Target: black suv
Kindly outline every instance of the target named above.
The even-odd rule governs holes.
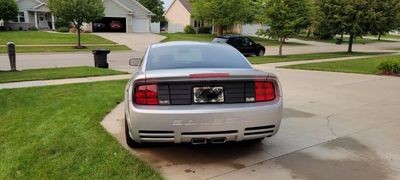
[[[234,47],[239,50],[242,54],[247,55],[253,55],[260,56],[264,56],[265,52],[265,47],[260,44],[256,43],[248,37],[244,36],[232,35],[227,35],[225,36],[218,36],[212,41],[215,43],[226,43]]]

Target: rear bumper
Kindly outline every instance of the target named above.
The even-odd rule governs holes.
[[[241,104],[198,105],[172,106],[143,106],[133,105],[130,101],[126,105],[126,116],[130,131],[130,135],[136,142],[167,142],[180,143],[191,142],[192,139],[201,138],[209,139],[214,138],[226,138],[227,141],[238,141],[269,137],[275,135],[278,131],[282,117],[282,97],[278,97],[275,101],[269,102]]]

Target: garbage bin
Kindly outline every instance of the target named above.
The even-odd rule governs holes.
[[[107,55],[112,51],[103,49],[96,49],[98,50],[93,50],[92,52],[94,56],[94,61],[95,67],[102,68],[108,68],[109,66],[108,62],[107,61]]]
[[[341,45],[343,43],[343,39],[341,38],[336,38],[336,43],[337,45]]]

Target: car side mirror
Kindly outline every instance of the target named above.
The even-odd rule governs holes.
[[[140,58],[133,58],[129,59],[129,65],[132,66],[138,66],[140,63],[142,59]]]

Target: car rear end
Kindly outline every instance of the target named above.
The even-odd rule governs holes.
[[[252,69],[253,68],[191,68],[169,69],[155,69],[138,72],[127,87],[126,116],[130,137],[138,143],[155,143],[162,142],[199,144],[212,143],[224,143],[228,141],[239,141],[264,138],[274,136],[278,131],[282,116],[282,91],[278,78],[273,74]]]

